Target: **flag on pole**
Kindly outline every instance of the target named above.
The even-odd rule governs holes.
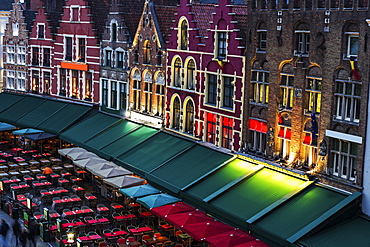
[[[350,63],[352,74],[355,80],[360,80],[361,78],[361,77],[358,72],[357,72],[355,68],[355,63],[354,58],[352,55],[350,58]]]

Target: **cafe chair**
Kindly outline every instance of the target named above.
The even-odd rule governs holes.
[[[102,233],[104,234],[105,233],[111,233],[113,231],[110,229],[103,229]]]

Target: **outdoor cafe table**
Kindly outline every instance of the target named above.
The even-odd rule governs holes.
[[[22,162],[17,164],[22,167],[26,167],[30,165],[26,162]]]
[[[79,186],[77,187],[72,188],[75,193],[79,191],[82,192],[80,191],[84,191],[86,190],[82,187]]]
[[[145,211],[147,212],[141,212],[140,215],[141,218],[148,218],[146,217],[151,216],[154,215],[150,212],[149,212]]]
[[[56,213],[49,213],[49,217],[52,219],[56,219],[61,217],[59,213],[55,212]]]
[[[62,230],[65,230],[69,227],[77,227],[85,225],[85,223],[80,221],[78,222],[74,222],[64,223],[60,226],[62,226]]]
[[[67,187],[69,183],[69,180],[65,179],[60,179],[59,178],[58,183],[61,187]]]
[[[81,178],[75,177],[77,178],[72,178],[71,181],[73,184],[77,184],[83,181],[83,179]]]
[[[126,231],[122,230],[113,232],[105,233],[102,235],[106,238],[117,237],[125,236],[127,233]]]
[[[10,169],[18,168],[20,166],[17,164],[10,164],[8,165]]]
[[[46,176],[39,174],[41,175],[36,175],[36,177],[39,181],[47,178],[46,177]]]
[[[36,165],[36,166],[41,164],[37,161],[29,161],[29,164],[32,165]]]
[[[90,227],[92,224],[96,224],[100,223],[109,222],[109,219],[107,218],[102,218],[98,219],[94,219],[88,220],[86,221],[86,225]]]
[[[76,239],[79,240],[80,240],[80,242],[88,241],[90,240],[94,241],[102,239],[102,236],[101,236],[97,234],[96,235],[82,236]]]
[[[18,194],[20,195],[17,195],[17,200],[19,201],[23,201],[27,200],[26,196],[22,194]]]
[[[25,188],[29,188],[31,187],[27,184],[23,185],[19,185],[13,186],[10,187],[14,190],[17,190]]]
[[[154,239],[154,238],[147,239],[146,241],[148,244],[149,245],[155,245],[157,243],[166,242],[164,241],[169,241],[170,239],[164,236],[160,236]]]
[[[114,219],[119,221],[120,220],[127,219],[136,218],[136,215],[132,214],[127,214],[129,215],[121,215],[113,216]]]
[[[88,195],[90,196],[85,196],[85,198],[89,201],[93,200],[97,200],[97,197],[92,195]]]
[[[21,181],[21,180],[17,178],[18,179],[13,179],[3,180],[2,182],[5,184],[17,183]]]
[[[112,209],[115,211],[121,211],[125,209],[126,208],[122,205],[118,204],[114,205],[111,205]]]
[[[1,163],[6,163],[6,160],[1,159],[0,162]]]
[[[76,218],[83,217],[90,213],[90,214],[94,212],[92,209],[88,208],[89,209],[83,209],[68,211],[67,212],[63,212],[64,215],[68,217],[69,216],[75,216]]]
[[[153,232],[153,229],[147,226],[145,226],[143,227],[131,229],[127,229],[132,233],[135,234],[142,233],[146,233]]]
[[[97,211],[101,214],[103,215],[103,214],[108,212],[109,210],[109,208],[104,206],[105,207],[97,207]]]
[[[13,157],[14,160],[18,162],[23,162],[26,160],[22,157]]]
[[[48,182],[35,182],[34,181],[33,186],[36,190],[36,188],[40,188],[50,185],[52,185],[52,183],[47,181]]]
[[[37,159],[42,157],[43,156],[39,154],[35,154],[33,155],[32,156],[32,157]]]
[[[54,178],[59,178],[62,176],[58,174],[52,174],[50,175],[52,179],[53,178],[56,179]]]

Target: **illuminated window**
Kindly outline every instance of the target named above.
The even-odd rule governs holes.
[[[315,137],[316,134],[314,134],[311,132],[305,130],[304,134],[304,138],[303,142],[305,154],[305,160],[304,165],[307,167],[314,167],[317,163],[318,152],[317,143],[317,136]]]
[[[306,112],[313,113],[320,113],[321,105],[321,91],[322,79],[320,78],[312,78],[308,77],[307,79],[306,98]]]
[[[178,97],[177,96],[174,100],[173,104],[173,108],[172,123],[172,128],[179,130],[180,128],[180,102]]]
[[[269,85],[269,73],[268,71],[258,70],[252,70],[252,78],[251,82],[253,90],[252,99],[252,101],[257,103],[266,104],[268,103]]]
[[[361,94],[362,86],[361,82],[342,80],[337,79],[335,83],[335,95],[334,93],[336,104],[336,114],[335,119],[358,123],[360,118],[360,110]]]
[[[232,142],[233,126],[234,122],[233,119],[225,117],[223,117],[222,124],[222,144],[221,142],[222,147],[230,149],[232,149]]]
[[[157,84],[156,87],[157,105],[157,115],[161,117],[164,111],[164,102],[165,104],[164,95],[164,85],[160,84]]]
[[[234,99],[234,91],[233,78],[231,77],[223,77],[223,107],[232,108],[233,108],[234,102],[233,97]]]
[[[84,38],[79,38],[78,41],[78,62],[85,62],[86,56],[86,39]]]
[[[152,111],[152,76],[150,73],[146,73],[144,79],[145,86],[144,89],[144,101],[145,99],[144,106],[144,111],[149,113],[150,112]]]
[[[43,48],[43,66],[46,67],[50,67],[50,48]]]
[[[294,87],[294,76],[292,75],[287,74],[283,74],[281,75],[280,90],[280,106],[284,108],[291,109],[292,109],[293,105]]]
[[[278,137],[280,141],[280,156],[284,159],[288,159],[290,154],[290,150],[291,134],[291,127],[279,125],[279,130]]]
[[[102,105],[104,106],[108,106],[108,80],[104,80],[103,78],[102,83]]]
[[[134,79],[133,82],[133,108],[137,110],[142,110],[140,109],[141,105],[141,81],[139,80]]]
[[[215,75],[209,74],[208,77],[208,84],[207,103],[211,104],[216,105],[217,95],[217,76]]]
[[[195,78],[195,65],[194,60],[191,59],[187,64],[186,72],[187,82],[187,88],[191,90],[193,90],[195,86],[194,84]]]
[[[182,50],[186,50],[188,46],[188,24],[186,20],[184,20],[181,22],[180,29],[180,49]]]
[[[37,66],[39,65],[39,58],[40,52],[38,47],[33,47],[32,50],[32,65]]]
[[[60,83],[60,87],[59,94],[62,96],[66,96],[66,92],[67,78],[66,79],[67,74],[67,70],[65,69],[60,69],[60,77],[59,79]]]
[[[250,119],[249,121],[250,145],[250,147],[252,151],[256,152],[261,154],[265,152],[267,140],[267,135],[266,137],[267,130],[267,126],[266,122],[257,120],[255,119]]]
[[[85,99],[91,99],[92,97],[92,87],[93,89],[92,82],[92,73],[88,72],[87,71],[85,77],[86,75],[85,90]]]
[[[225,32],[217,32],[217,53],[216,53],[218,58],[221,59],[225,59],[226,57],[226,51],[227,33]]]
[[[117,107],[117,96],[118,98],[117,89],[117,83],[116,81],[112,81],[111,84],[111,98],[110,107],[116,109]]]
[[[65,60],[68,61],[72,61],[72,38],[70,37],[65,37]]]
[[[43,92],[45,94],[50,94],[50,72],[44,72],[44,79],[43,77],[44,81]]]
[[[356,143],[346,141],[332,138],[332,147],[331,152],[333,156],[333,175],[346,179],[354,181],[356,177],[356,166],[357,148],[358,148]]]
[[[150,42],[148,41],[146,41],[144,47],[144,64],[151,64],[151,49]]]
[[[72,73],[72,97],[77,98],[79,98],[79,76],[78,78],[79,71],[73,70]]]
[[[32,71],[32,90],[34,93],[38,93],[39,91],[39,72],[37,71]]]
[[[181,87],[181,62],[180,58],[178,58],[175,60],[173,74],[173,78],[174,86],[177,87]]]
[[[194,132],[194,106],[192,101],[190,100],[189,100],[186,105],[185,123],[185,127],[184,132],[185,132],[192,135]]]
[[[207,135],[206,139],[208,143],[209,142],[215,144],[216,138],[216,130],[217,118],[216,114],[208,113],[207,114]]]

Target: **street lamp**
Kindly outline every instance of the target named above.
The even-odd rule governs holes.
[[[73,242],[74,244],[74,238],[75,234],[72,229],[73,227],[71,226],[69,227],[68,228],[68,229],[66,233],[67,233],[67,242],[72,244]]]

